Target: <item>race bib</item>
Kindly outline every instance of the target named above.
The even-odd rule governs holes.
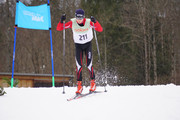
[[[91,41],[93,39],[93,35],[92,28],[90,26],[90,19],[86,19],[86,22],[84,26],[82,27],[77,24],[76,19],[72,19],[73,24],[72,25],[73,36],[74,42],[80,44],[84,44]]]

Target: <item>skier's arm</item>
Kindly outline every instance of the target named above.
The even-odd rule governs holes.
[[[103,30],[102,26],[101,26],[97,20],[92,16],[90,17],[91,21],[90,24],[92,28],[93,26],[95,30],[99,32],[102,32]]]
[[[94,29],[99,32],[102,32],[103,30],[103,29],[99,22],[96,20],[96,23],[90,22],[91,27],[93,28],[93,23],[94,25]]]
[[[63,30],[63,23],[60,22],[62,21],[60,21],[57,26],[56,30],[61,31]],[[72,28],[72,21],[68,21],[70,22],[65,23],[65,29],[70,28]]]

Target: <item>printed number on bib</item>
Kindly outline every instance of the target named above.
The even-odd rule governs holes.
[[[79,35],[79,40],[82,40],[80,41],[85,40],[87,39],[87,34],[83,35]]]

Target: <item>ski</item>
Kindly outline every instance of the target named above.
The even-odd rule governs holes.
[[[77,94],[71,98],[67,99],[67,101],[70,101],[78,99],[91,95],[91,94],[102,93],[104,91],[93,91],[95,92],[91,92],[83,94]]]
[[[66,100],[69,101],[76,99],[79,95],[80,97],[80,94],[76,94],[76,95]]]

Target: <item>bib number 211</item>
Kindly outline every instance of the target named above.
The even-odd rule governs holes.
[[[83,35],[79,35],[79,40],[86,40],[87,38],[87,34]]]

